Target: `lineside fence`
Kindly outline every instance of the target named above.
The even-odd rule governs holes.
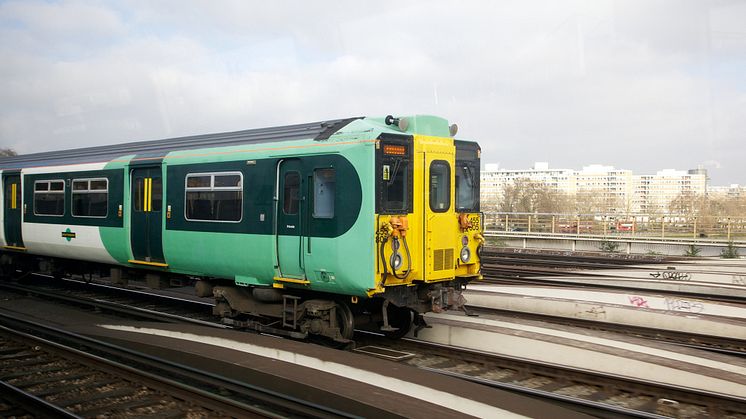
[[[702,240],[707,241],[712,240],[734,242],[746,241],[746,215],[738,217],[713,216],[671,215],[572,214],[546,213],[515,213],[485,212],[485,229],[490,232],[546,234],[585,236],[604,236],[612,238],[645,239],[688,239],[694,241]]]

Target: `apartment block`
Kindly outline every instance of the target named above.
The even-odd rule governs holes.
[[[707,174],[705,169],[696,169],[685,171],[668,169],[659,171],[653,175],[636,175],[630,170],[622,169],[596,164],[584,167],[580,170],[566,169],[550,169],[548,162],[535,163],[531,169],[500,169],[497,165],[487,164],[483,170],[481,187],[482,193],[483,207],[487,212],[496,207],[503,197],[505,187],[514,183],[518,179],[526,179],[549,186],[552,190],[574,196],[577,201],[592,202],[595,207],[609,213],[648,213],[667,212],[672,201],[681,196],[693,197],[706,195],[707,191]]]

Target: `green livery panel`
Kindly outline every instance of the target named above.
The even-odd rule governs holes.
[[[209,154],[211,150],[204,150],[192,159],[187,155],[165,157],[167,192],[164,204],[166,212],[163,242],[165,260],[172,271],[194,275],[207,273],[211,276],[234,279],[238,284],[272,286],[275,277],[308,280],[310,289],[363,296],[373,286],[374,250],[369,235],[373,228],[373,205],[371,184],[361,181],[364,177],[372,182],[363,170],[373,170],[374,142],[362,142],[334,147],[334,152],[319,154],[314,141],[294,143],[294,156],[270,157],[259,151],[233,153],[230,160],[220,153],[221,161],[205,161],[204,154]],[[233,189],[241,189],[240,205],[234,193]],[[227,204],[232,210],[222,213]],[[349,260],[356,260],[351,269]]]

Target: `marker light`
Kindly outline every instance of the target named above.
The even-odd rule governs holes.
[[[406,153],[406,147],[402,145],[394,145],[386,144],[388,145],[384,145],[384,154],[387,155],[399,155],[404,156]]]

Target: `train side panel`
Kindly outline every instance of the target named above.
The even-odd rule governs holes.
[[[100,227],[99,232],[101,239],[109,255],[122,265],[127,265],[128,261],[133,258],[130,241],[130,227],[131,213],[129,209],[131,207],[130,198],[130,188],[129,161],[136,156],[130,155],[115,159],[105,165],[105,170],[114,170],[121,171],[122,175],[121,185],[122,189],[121,205],[122,207],[122,227]],[[115,211],[119,212],[118,205]]]
[[[29,253],[47,256],[111,264],[118,262],[108,251],[101,234],[101,229],[112,230],[123,230],[123,221],[118,209],[123,202],[122,179],[124,173],[120,170],[105,170],[105,163],[23,169],[22,180],[24,193],[22,234],[25,246]]]
[[[333,142],[321,143],[311,140],[283,143],[282,151],[275,146],[262,145],[237,148],[205,149],[170,154],[164,159],[168,190],[165,203],[167,209],[163,237],[164,255],[170,271],[232,279],[239,285],[259,285],[279,287],[298,287],[319,291],[363,296],[368,288],[373,288],[374,251],[365,238],[373,223],[372,183],[365,184],[360,173],[372,169],[372,152],[375,142],[354,142],[338,145]],[[240,190],[243,195],[239,203],[233,194]],[[293,183],[286,184],[285,174]],[[217,199],[218,194],[223,194],[224,200]]]
[[[368,291],[375,287],[375,245],[370,239],[370,233],[375,227],[375,195],[373,179],[375,142],[367,142],[351,146],[342,146],[339,158],[309,160],[305,172],[310,176],[307,196],[310,233],[303,241],[303,259],[306,277],[310,282],[310,287],[315,290],[332,293],[361,296],[366,296]],[[335,198],[333,208],[329,209],[319,203],[325,192],[324,183],[315,179],[331,172],[335,178]]]

